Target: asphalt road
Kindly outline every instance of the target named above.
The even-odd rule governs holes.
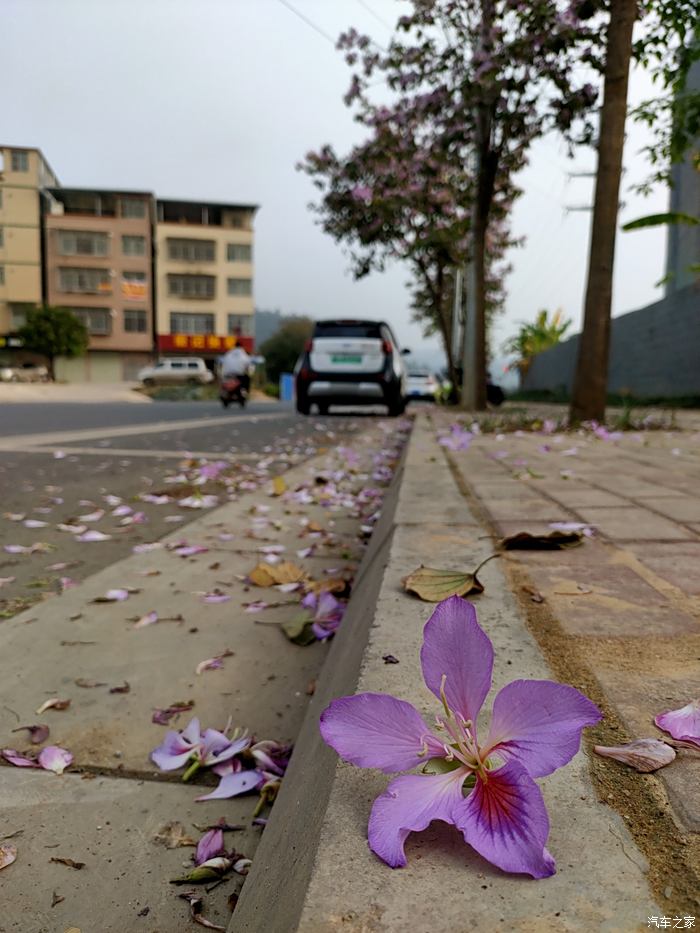
[[[46,431],[69,430],[128,425],[137,425],[195,419],[207,420],[219,417],[224,413],[219,402],[180,402],[156,401],[148,404],[141,404],[114,402],[102,404],[56,403],[47,404],[41,403],[0,404],[0,437]],[[248,416],[252,414],[273,413],[295,417],[292,405],[288,403],[251,402],[243,412],[237,408],[229,409],[226,413],[233,421],[242,416]]]
[[[210,461],[224,458],[238,464],[237,473],[257,484],[328,447],[344,442],[352,445],[352,434],[367,424],[367,416],[299,417],[290,405],[261,403],[245,409],[225,412],[215,403],[89,404],[24,404],[0,406],[0,621],[61,589],[61,576],[78,581],[131,553],[134,544],[150,542],[181,527],[186,538],[186,524],[202,514],[201,510],[180,508],[175,501],[157,505],[138,498],[145,493],[173,493],[172,477],[180,473],[185,453]],[[107,497],[119,497],[144,519],[131,525],[120,524],[121,516],[113,516]],[[98,542],[78,542],[77,536],[56,526],[77,522],[109,536]],[[105,509],[99,520],[81,522],[78,517]],[[197,488],[202,492],[222,493],[214,482]],[[15,550],[40,545],[32,554]],[[254,476],[262,460],[265,471]]]

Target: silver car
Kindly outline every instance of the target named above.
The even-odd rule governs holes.
[[[214,375],[207,367],[205,361],[200,358],[181,358],[166,358],[159,360],[156,364],[143,368],[138,374],[138,379],[146,386],[153,386],[159,384],[181,384],[200,385],[214,382]]]

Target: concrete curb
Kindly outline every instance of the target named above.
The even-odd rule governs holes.
[[[390,554],[394,523],[405,460],[405,452],[383,504],[381,516],[359,568],[352,595],[340,632],[336,637],[325,662],[296,743],[293,756],[235,912],[228,931],[258,931],[265,928],[270,933],[297,929],[304,895],[309,883],[337,763],[337,756],[321,739],[317,724],[320,714],[333,697],[355,691],[380,589]]]
[[[408,867],[392,872],[368,851],[365,824],[373,799],[386,788],[387,778],[377,772],[351,768],[321,743],[317,717],[331,698],[354,690],[388,692],[414,703],[429,721],[435,703],[423,686],[418,661],[423,625],[432,608],[401,593],[400,578],[420,564],[461,569],[473,567],[492,550],[490,537],[470,511],[458,489],[427,418],[419,414],[401,472],[396,478],[372,546],[366,555],[342,633],[327,660],[280,795],[228,931],[329,933],[341,928],[352,933],[383,933],[408,929],[437,933],[502,928],[524,930],[640,930],[648,917],[659,912],[648,889],[645,863],[620,816],[597,800],[584,754],[541,784],[552,824],[549,846],[558,863],[558,874],[542,882],[502,873],[477,856],[453,829],[437,823],[407,843]],[[498,562],[492,560],[479,575],[487,590],[477,601],[479,617],[496,650],[495,688],[520,677],[542,679],[552,676],[535,641],[528,632]],[[385,665],[383,654],[397,655],[400,664]]]

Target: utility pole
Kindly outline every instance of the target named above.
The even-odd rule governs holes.
[[[477,402],[477,391],[476,380],[477,376],[476,353],[476,282],[474,258],[472,249],[465,270],[466,296],[464,318],[463,348],[462,357],[462,382],[461,405],[468,410],[475,411]]]

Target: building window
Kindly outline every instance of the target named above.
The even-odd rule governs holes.
[[[146,201],[134,198],[121,198],[120,204],[121,206],[121,217],[126,218],[141,219],[146,217]]]
[[[100,256],[107,256],[109,252],[109,238],[107,234],[99,232],[58,230],[59,244],[59,254],[63,256],[81,255]]]
[[[128,256],[144,256],[146,252],[146,241],[144,236],[123,235],[121,239],[122,245],[122,254]]]
[[[252,293],[252,282],[250,279],[232,278],[227,279],[228,294],[234,296],[250,296]]]
[[[173,334],[215,334],[215,319],[213,314],[203,313],[191,313],[171,312],[170,317],[170,332]]]
[[[138,333],[145,333],[147,329],[147,315],[145,310],[139,309],[124,309],[124,328],[125,332]]]
[[[5,273],[4,266],[0,266],[0,285],[4,285],[5,283]]]
[[[172,260],[189,261],[215,261],[215,241],[178,238],[167,238],[168,257]]]
[[[227,319],[227,334],[245,337],[254,337],[254,323],[252,314],[245,315],[237,314],[228,314]]]
[[[11,318],[11,328],[13,331],[17,331],[25,325],[27,320],[27,313],[25,309],[11,306],[10,310]]]
[[[111,334],[112,328],[112,317],[110,309],[96,308],[71,308],[72,313],[86,326],[88,333],[92,336],[106,336]]]
[[[70,292],[90,294],[108,293],[112,291],[110,270],[104,269],[72,268],[71,267],[59,268],[59,290],[63,292]]]
[[[28,152],[21,150],[12,150],[11,157],[11,168],[13,172],[28,172],[29,168],[29,163]]]
[[[248,244],[237,244],[229,243],[227,246],[227,257],[228,261],[241,262],[251,262],[252,258],[252,247]]]
[[[168,283],[169,295],[185,298],[213,298],[215,294],[215,276],[181,275],[170,274],[168,277]]]

